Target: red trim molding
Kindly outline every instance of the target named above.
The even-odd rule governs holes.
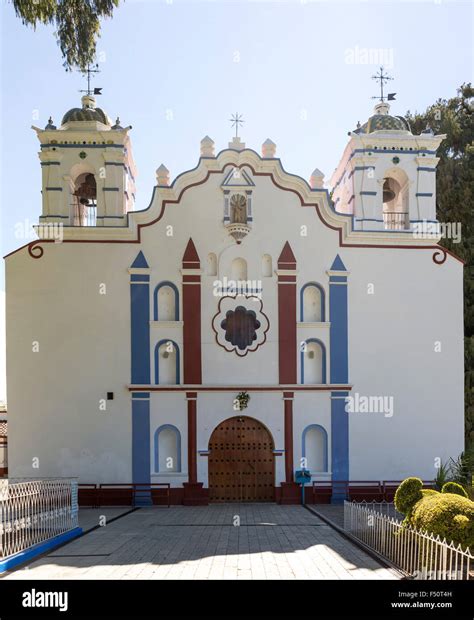
[[[283,392],[288,389],[295,391],[325,391],[329,392],[336,391],[350,391],[353,385],[345,384],[304,385],[280,385],[258,386],[248,386],[237,385],[231,386],[225,385],[221,386],[189,385],[129,385],[127,389],[131,392],[159,392],[163,391],[184,392],[188,393],[191,388],[197,392],[225,392],[229,391],[238,392],[242,391],[253,392]]]

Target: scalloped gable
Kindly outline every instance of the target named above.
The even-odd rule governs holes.
[[[184,193],[195,187],[204,183],[214,174],[225,174],[224,179],[228,179],[231,185],[232,174],[234,169],[242,169],[242,179],[249,178],[251,183],[259,176],[268,176],[277,188],[297,194],[302,207],[315,207],[321,221],[329,227],[341,228],[350,225],[352,217],[346,214],[337,213],[334,209],[326,189],[312,189],[306,180],[296,175],[291,174],[284,170],[279,158],[265,159],[251,149],[240,151],[226,149],[219,152],[217,156],[212,158],[201,158],[196,168],[183,172],[177,176],[169,187],[159,187],[155,186],[150,203],[146,209],[129,213],[129,230],[149,226],[159,221],[163,216],[165,210],[180,202]],[[244,173],[243,167],[249,168],[250,174]]]

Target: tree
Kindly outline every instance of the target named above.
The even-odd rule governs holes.
[[[466,448],[472,450],[474,446],[474,265],[473,261],[474,247],[474,109],[472,104],[474,93],[471,83],[461,85],[457,92],[457,96],[448,100],[440,99],[423,113],[405,114],[414,134],[418,134],[429,125],[436,134],[447,134],[446,139],[441,143],[437,155],[441,158],[438,165],[436,185],[438,221],[461,224],[461,243],[454,243],[453,239],[443,238],[441,244],[456,254],[466,262],[464,273],[464,323],[465,345],[465,412]]]
[[[21,18],[23,24],[36,28],[37,24],[54,24],[56,29],[54,33],[64,59],[63,64],[67,71],[75,67],[84,70],[94,61],[96,53],[96,43],[100,33],[100,20],[107,17],[111,17],[120,0],[12,0],[16,15]]]

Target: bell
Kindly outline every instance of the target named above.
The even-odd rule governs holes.
[[[384,181],[383,190],[383,202],[386,203],[390,202],[394,199],[396,195],[395,193],[390,187],[389,179],[385,179]]]
[[[85,178],[78,188],[73,194],[79,197],[81,204],[88,204],[81,201],[87,199],[95,200],[97,195],[96,181],[94,175],[89,173],[85,177]]]

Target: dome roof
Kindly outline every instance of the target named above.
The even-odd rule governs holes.
[[[110,126],[110,120],[105,112],[100,108],[95,107],[95,98],[89,95],[82,96],[82,108],[72,108],[64,114],[61,124],[63,125],[71,121],[97,121],[103,124]]]
[[[400,116],[393,116],[389,114],[389,104],[382,102],[375,106],[374,113],[368,120],[368,121],[354,130],[354,133],[363,134],[368,134],[377,131],[395,131],[412,132],[406,119]]]

